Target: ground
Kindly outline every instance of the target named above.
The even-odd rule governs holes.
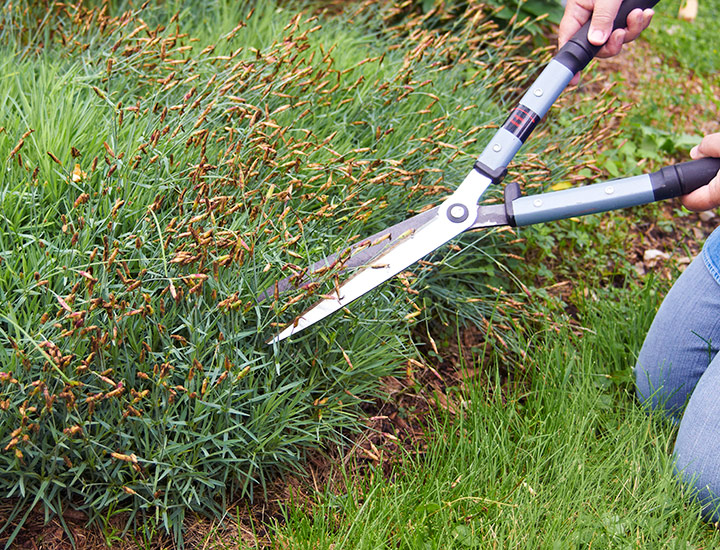
[[[402,447],[421,453],[423,446],[425,415],[439,406],[455,414],[460,408],[449,395],[448,388],[462,387],[469,379],[483,375],[480,369],[465,369],[460,367],[463,348],[468,350],[483,339],[483,331],[470,326],[464,330],[458,342],[438,350],[430,337],[424,335],[428,349],[435,347],[434,362],[425,366],[409,363],[404,377],[386,378],[383,396],[364,407],[368,417],[365,431],[348,437],[352,444],[341,450],[328,450],[310,455],[304,472],[279,479],[264,498],[258,498],[254,504],[236,503],[223,526],[211,520],[196,517],[187,521],[187,547],[208,547],[237,548],[237,540],[267,542],[269,534],[268,525],[281,520],[280,503],[292,496],[312,502],[312,493],[335,483],[332,465],[339,460],[359,468],[369,464],[380,467],[389,475]],[[658,215],[641,214],[636,221],[637,230],[627,236],[626,257],[640,276],[651,269],[668,280],[685,266],[717,223],[714,213],[676,216],[677,202],[671,200],[660,208]],[[624,55],[599,63],[599,70],[606,77],[617,75],[629,103],[639,102],[646,88],[659,89],[667,73],[665,62],[656,56],[648,54],[642,44],[626,46]],[[109,544],[114,548],[148,548],[147,544],[127,536],[108,540],[107,533],[122,532],[122,515],[118,516],[103,534],[99,528],[86,528],[84,516],[67,511],[63,519],[78,549],[101,548]],[[39,549],[60,549],[73,547],[59,518],[53,518],[46,524],[42,511],[31,512],[25,527],[13,547]],[[663,113],[680,132],[700,134],[718,130],[710,115],[716,107],[710,101],[681,102]],[[684,89],[674,92],[680,97],[698,97],[702,82],[691,75],[684,81]],[[573,281],[559,281],[552,286],[561,298],[569,296]],[[151,542],[152,548],[171,548],[170,537],[156,536]],[[12,505],[6,501],[4,507]]]

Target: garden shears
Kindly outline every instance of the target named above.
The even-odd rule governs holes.
[[[522,197],[518,183],[509,183],[504,190],[504,204],[478,206],[481,197],[489,187],[502,181],[507,172],[507,167],[528,137],[575,75],[586,67],[601,48],[588,42],[589,21],[563,46],[534,81],[480,155],[471,170],[456,190],[439,205],[373,235],[308,267],[303,273],[279,281],[259,296],[260,300],[288,289],[304,285],[330,268],[357,269],[354,274],[302,314],[268,342],[275,343],[295,334],[337,311],[468,230],[501,226],[522,226],[634,206],[683,195],[708,183],[720,169],[720,159],[707,158],[666,167],[652,173],[585,186]],[[626,0],[621,6],[613,28],[625,28],[628,13],[637,8],[652,8],[659,0]]]

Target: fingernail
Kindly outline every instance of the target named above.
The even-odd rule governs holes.
[[[599,45],[604,44],[606,40],[606,35],[602,30],[596,29],[591,31],[589,36],[590,42],[595,43],[593,44]]]

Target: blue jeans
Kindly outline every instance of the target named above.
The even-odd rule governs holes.
[[[664,300],[646,337],[635,368],[637,391],[641,400],[656,410],[664,411],[668,416],[680,424],[674,450],[676,467],[681,477],[697,490],[697,497],[703,504],[706,518],[718,522],[720,505],[720,357],[717,353],[720,342],[720,287],[701,257],[697,257],[678,279]]]

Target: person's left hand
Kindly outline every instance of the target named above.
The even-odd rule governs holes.
[[[619,54],[624,43],[634,40],[649,25],[654,14],[653,9],[634,9],[627,15],[627,29],[613,29],[613,23],[621,4],[623,0],[568,0],[563,17],[560,23],[558,33],[558,47],[562,48],[567,41],[589,20],[591,21],[587,40],[592,44],[602,46],[596,57],[609,57]],[[580,81],[580,75],[576,73],[569,84],[575,85]]]
[[[695,211],[701,211],[713,209],[720,206],[720,171],[714,179],[704,186],[682,197],[682,203],[687,209]],[[697,159],[705,157],[720,157],[720,133],[714,133],[704,137],[700,144],[696,146],[691,150],[690,155],[692,159]]]
[[[588,40],[591,44],[603,46],[598,53],[596,57],[609,57],[619,54],[624,44],[637,38],[644,29],[648,27],[654,14],[652,9],[636,9],[631,11],[627,18],[627,28],[613,30],[613,23],[622,1],[618,0],[568,0],[563,17],[560,23],[558,33],[558,47],[561,48],[589,19],[591,23],[588,35]]]

